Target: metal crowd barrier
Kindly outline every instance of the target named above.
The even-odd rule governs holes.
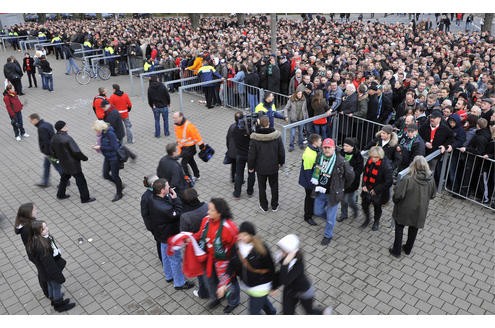
[[[336,115],[336,113],[334,112],[330,114],[330,116],[325,113],[323,114],[312,117],[295,122],[288,124],[282,126],[282,132],[281,130],[282,136],[281,136],[285,147],[287,140],[287,130],[289,130],[293,128],[295,128],[302,125],[305,126],[308,124],[310,124],[315,120],[322,118],[329,118]]]
[[[176,68],[165,69],[157,71],[148,72],[144,73],[140,73],[139,75],[141,90],[141,96],[143,101],[145,101],[145,94],[144,77],[146,77],[154,75],[158,75],[172,72],[177,71],[180,69],[176,67]]]
[[[220,92],[220,99],[225,107],[233,108],[243,110],[249,108],[251,112],[254,112],[256,106],[263,100],[264,90],[260,88],[245,84],[245,83],[234,81],[232,79],[228,79],[226,83],[222,84]]]
[[[21,39],[28,38],[29,36],[25,35],[27,36],[5,36],[0,38],[4,53],[6,51],[6,47],[5,42],[9,42],[14,39],[20,40]]]
[[[338,146],[342,146],[345,138],[349,137],[356,138],[358,148],[362,150],[366,146],[368,142],[375,138],[376,133],[385,125],[354,116],[350,116],[340,113],[332,118],[330,125],[330,133],[327,134],[332,136]]]
[[[273,93],[274,97],[274,103],[277,109],[285,107],[290,97],[290,96],[278,93],[268,90],[264,90],[265,94],[266,92],[270,92]]]
[[[30,39],[28,40],[23,40],[19,42],[21,50],[25,53],[26,52],[31,49],[31,45],[33,45],[41,42],[37,39]]]
[[[144,71],[144,68],[142,67],[137,67],[139,68],[135,68],[129,69],[129,73],[130,85],[130,94],[132,95],[136,95],[134,92],[134,81],[133,77],[140,74],[140,72]]]
[[[446,177],[445,190],[452,194],[478,204],[495,212],[495,160],[467,152],[462,152],[458,149],[454,149],[451,154],[449,159],[445,166],[446,167],[442,172],[442,177]]]
[[[197,83],[189,83],[189,81],[193,81],[195,80],[190,80],[186,79],[182,79],[183,83],[183,85],[179,87],[179,98],[180,110],[183,111],[184,107],[183,93],[193,89],[196,93],[199,89],[201,93],[203,93],[202,88],[207,85],[215,84],[216,83],[220,83],[225,80],[221,79],[218,79],[210,81],[203,82]]]

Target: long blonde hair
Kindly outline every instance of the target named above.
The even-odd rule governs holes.
[[[414,176],[420,171],[424,171],[428,176],[432,173],[426,160],[424,156],[420,155],[416,156],[415,156],[409,167],[410,171],[409,170],[409,175]]]

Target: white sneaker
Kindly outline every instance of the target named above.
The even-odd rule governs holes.
[[[21,141],[21,136],[17,136],[16,139],[17,141]]]
[[[193,295],[197,297],[199,297],[199,291],[200,290],[196,289],[193,291]]]
[[[327,306],[329,307],[325,308],[322,314],[325,315],[332,315],[333,309],[331,306]]]
[[[30,135],[26,133],[21,136],[26,138],[30,136]]]

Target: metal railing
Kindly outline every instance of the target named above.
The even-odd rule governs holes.
[[[370,140],[374,139],[376,134],[384,125],[355,116],[351,116],[340,113],[338,116],[334,116],[330,123],[330,134],[335,141],[337,145],[342,146],[345,138],[349,137],[356,138],[358,149],[364,149]]]
[[[180,69],[176,67],[177,68],[172,68],[155,71],[148,72],[144,73],[140,73],[139,75],[141,90],[141,97],[144,102],[145,100],[145,91],[144,78],[150,76],[163,74],[177,71]]]
[[[445,190],[457,196],[478,204],[495,212],[495,160],[467,152],[462,152],[458,149],[454,149],[451,153],[448,159],[444,163],[445,169],[442,170],[442,177],[446,178]]]
[[[220,99],[225,107],[233,108],[243,110],[249,108],[251,112],[254,112],[255,108],[263,99],[264,94],[264,90],[258,87],[251,86],[241,82],[235,81],[228,79],[222,86],[220,92]]]
[[[329,118],[337,115],[333,111],[330,115],[326,114],[326,113],[312,117],[295,122],[284,125],[282,125],[282,129],[281,133],[282,135],[281,137],[285,147],[287,140],[287,130],[289,130],[293,128],[297,128],[299,126],[307,126],[308,124],[312,124],[312,122],[318,119],[325,118]]]
[[[219,79],[215,80],[202,82],[198,83],[187,83],[190,81],[194,81],[194,79],[190,80],[186,78],[181,80],[185,83],[179,87],[179,107],[182,112],[184,110],[184,106],[183,93],[188,91],[191,90],[197,93],[198,91],[202,93],[204,92],[202,90],[204,86],[209,86],[216,83],[220,83],[224,81],[223,79]]]
[[[28,36],[5,36],[0,38],[0,42],[2,45],[3,50],[5,53],[6,49],[6,45],[5,44],[6,42],[11,43],[12,40],[16,40],[19,42],[20,39],[28,38]]]

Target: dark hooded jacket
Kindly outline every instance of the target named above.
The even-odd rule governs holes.
[[[429,200],[434,198],[436,193],[436,186],[432,175],[427,175],[425,171],[418,171],[416,175],[408,175],[399,181],[398,182],[394,190],[393,200],[394,204],[393,212],[392,216],[398,224],[419,228],[423,228],[427,214],[429,204]]]
[[[80,149],[74,140],[67,133],[63,131],[58,131],[52,138],[50,147],[52,156],[56,158],[60,161],[60,165],[62,169],[65,174],[74,175],[82,172],[81,164],[80,161],[87,161],[88,157],[82,153]]]
[[[483,155],[487,146],[490,142],[491,138],[490,130],[488,128],[485,128],[481,129],[477,129],[474,136],[466,147],[466,151],[467,151],[473,154],[479,155]]]
[[[461,119],[458,115],[454,113],[448,118],[447,122],[452,131],[454,136],[454,139],[451,145],[453,149],[461,147],[465,142],[466,138],[466,134],[462,124]],[[452,129],[450,126],[450,122],[455,120],[456,124]]]
[[[260,128],[256,132],[251,134],[250,139],[251,137],[248,156],[248,169],[255,169],[255,171],[261,175],[271,175],[277,173],[280,166],[284,165],[285,161],[285,150],[282,141],[280,132],[275,130],[272,128]]]
[[[355,191],[359,188],[360,180],[364,165],[364,160],[360,152],[357,147],[354,147],[353,154],[352,152],[352,157],[349,162],[349,163],[352,168],[354,172],[354,178],[350,186],[346,188],[345,188],[344,192],[346,193],[350,193]],[[346,152],[345,154],[344,149],[341,149],[341,154],[344,159],[346,154]]]
[[[148,103],[151,108],[155,107],[158,108],[168,107],[170,104],[170,96],[166,87],[160,82],[151,82],[148,91]]]

